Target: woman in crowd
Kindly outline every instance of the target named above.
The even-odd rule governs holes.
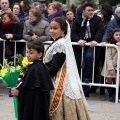
[[[25,21],[24,25],[23,36],[24,40],[28,41],[33,40],[40,40],[42,42],[50,40],[51,36],[50,38],[49,25],[50,24],[46,21],[42,19],[42,14],[40,10],[40,9],[31,8],[29,11],[29,20]]]
[[[47,49],[44,57],[44,61],[47,67],[51,77],[52,78],[55,90],[51,92],[50,112],[50,114],[51,120],[90,120],[85,104],[85,99],[84,97],[82,88],[79,75],[78,73],[74,55],[71,43],[70,34],[70,28],[65,19],[61,17],[57,17],[52,20],[50,24],[50,30],[51,36],[54,41]]]
[[[73,11],[71,10],[67,10],[66,13],[66,18],[68,21],[71,27],[72,27],[73,22],[75,18],[75,15]]]
[[[24,19],[25,21],[29,19],[29,10],[30,8],[27,2],[23,0],[20,2],[20,4],[22,12],[24,15]]]
[[[5,11],[7,12],[3,12],[1,16],[2,20],[0,26],[0,38],[1,38],[8,41],[6,43],[5,54],[6,52],[6,58],[7,56],[10,60],[10,58],[14,53],[14,43],[9,41],[12,40],[19,40],[23,38],[23,28],[20,23],[18,17],[17,17],[10,11]],[[21,53],[22,55],[23,45],[25,45],[21,43],[17,43],[18,46],[19,44],[19,47],[17,47],[17,53]],[[2,50],[1,52],[3,52]]]
[[[19,3],[14,3],[12,10],[13,14],[17,16],[19,19],[21,24],[24,25],[24,16],[22,12],[21,7]]]
[[[62,5],[60,2],[54,1],[48,5],[48,19],[49,23],[50,23],[52,19],[56,17],[60,17],[63,16]]]

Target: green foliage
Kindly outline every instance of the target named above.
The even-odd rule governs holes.
[[[17,55],[13,56],[17,58],[16,65],[21,65],[23,59],[23,55],[19,54],[15,54]]]

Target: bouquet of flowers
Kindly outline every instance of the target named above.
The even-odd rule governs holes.
[[[29,63],[27,57],[23,57],[21,54],[17,54],[16,57],[17,59],[16,66],[13,65],[13,61],[8,62],[5,58],[4,62],[4,66],[1,65],[0,73],[0,77],[2,77],[6,84],[11,88],[16,87],[16,85],[18,81],[18,79],[20,75],[24,75],[27,69],[27,66],[32,63]],[[13,96],[14,107],[15,117],[18,118],[18,101],[17,96]]]

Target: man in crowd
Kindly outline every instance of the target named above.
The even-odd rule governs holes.
[[[104,35],[102,39],[102,44],[101,42],[102,45],[106,44],[108,39],[110,36],[112,32],[115,28],[120,28],[120,7],[117,7],[115,11],[115,15],[113,19],[109,21],[109,22],[106,28]]]
[[[101,41],[103,34],[103,30],[101,18],[93,13],[94,12],[94,8],[93,4],[89,3],[87,3],[82,6],[82,14],[77,17],[74,22],[72,26],[71,36],[72,40],[72,42],[78,42],[80,46],[74,46],[74,51],[78,68],[79,74],[81,73],[81,67],[85,69],[83,69],[82,80],[83,82],[87,82],[87,83],[91,81],[92,77],[93,67],[93,49],[97,44],[97,43],[101,42]],[[89,97],[90,89],[90,87],[88,86],[83,86],[83,89],[86,97]],[[84,49],[84,53],[81,62],[81,47],[85,48]],[[90,46],[85,47],[85,43],[90,43]],[[82,66],[81,64],[82,61]]]
[[[1,6],[0,15],[2,11],[10,10],[11,11],[10,7],[9,9],[10,4],[8,0],[1,0],[0,3],[1,1]]]
[[[40,10],[42,13],[42,17],[45,21],[49,21],[47,20],[49,19],[45,18],[44,11],[44,6],[39,2],[34,2],[31,7],[34,8],[40,9]]]

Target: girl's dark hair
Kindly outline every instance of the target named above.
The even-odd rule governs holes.
[[[59,23],[61,30],[64,31],[65,36],[67,33],[67,23],[65,19],[66,18],[61,17],[57,17],[52,20],[53,21],[54,21],[58,23]]]
[[[116,44],[116,41],[113,37],[116,32],[120,32],[120,28],[115,28],[112,32],[112,33],[108,40],[108,43],[112,44]]]
[[[41,41],[37,40],[33,41],[28,41],[27,44],[28,49],[32,49],[31,48],[36,50],[39,54],[41,51],[43,55],[44,53],[44,45]]]

